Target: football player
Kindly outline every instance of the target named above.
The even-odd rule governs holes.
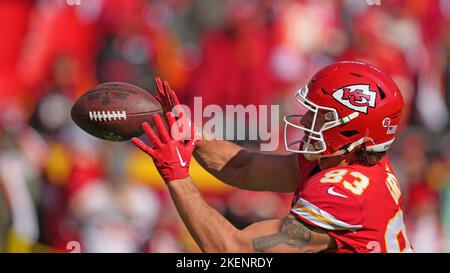
[[[132,139],[133,143],[150,155],[164,180],[181,217],[199,247],[207,252],[412,252],[403,220],[402,197],[398,181],[386,156],[386,151],[391,147],[399,128],[404,103],[401,93],[394,82],[385,74],[371,65],[359,62],[339,62],[327,66],[315,74],[305,87],[296,92],[295,98],[304,111],[285,117],[285,145],[290,154],[284,155],[253,152],[227,141],[221,140],[192,139],[188,142],[175,140],[166,129],[160,116],[154,116],[158,134],[147,124],[142,125],[155,147],[149,147],[137,138]],[[241,189],[257,191],[294,192],[291,210],[284,218],[259,221],[240,231],[204,201],[189,174],[189,165],[192,154],[207,171],[226,183]],[[167,113],[167,120],[171,127],[175,122],[175,117],[168,111],[179,102],[167,83],[156,79],[161,96],[160,100]],[[292,142],[288,136],[303,135]],[[293,134],[290,130],[298,130],[304,134]],[[189,122],[192,130],[194,136],[194,125]]]

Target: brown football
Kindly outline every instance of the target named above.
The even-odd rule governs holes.
[[[141,124],[146,121],[153,125],[153,115],[158,113],[161,114],[162,110],[160,103],[149,93],[143,89],[128,83],[116,82],[110,82],[98,85],[85,93],[74,104],[71,111],[71,116],[74,122],[82,129],[86,132],[94,136],[105,140],[114,141],[125,141],[143,134]]]

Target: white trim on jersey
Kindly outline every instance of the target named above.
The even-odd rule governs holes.
[[[355,231],[358,229],[362,228],[362,225],[352,225],[337,219],[332,215],[322,210],[318,207],[302,198],[299,198],[296,204],[291,210],[294,214],[300,217],[305,219],[314,224],[322,228],[329,230],[348,230]]]

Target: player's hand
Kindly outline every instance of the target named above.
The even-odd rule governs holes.
[[[175,92],[171,89],[169,84],[166,80],[162,81],[159,77],[156,77],[155,80],[159,96],[160,97],[156,96],[154,97],[158,100],[162,107],[163,113],[167,113],[172,111],[174,107],[176,107],[180,105],[179,101]]]
[[[176,140],[168,132],[160,115],[155,115],[154,120],[158,134],[156,134],[148,123],[144,122],[142,126],[149,139],[150,139],[154,146],[153,149],[137,138],[132,138],[132,142],[143,151],[151,156],[160,174],[166,183],[173,180],[182,179],[189,176],[189,167],[193,151],[198,141],[195,137],[195,128],[190,123],[191,139],[185,143],[185,140]],[[175,118],[173,114],[169,111],[166,115],[170,128],[174,128]]]
[[[198,128],[193,124],[189,117],[181,106],[178,98],[175,92],[171,88],[169,84],[166,80],[162,81],[159,77],[156,77],[155,80],[158,91],[159,97],[155,97],[161,105],[164,113],[172,112],[177,115],[176,120],[177,122],[181,122],[185,125],[184,128],[194,126],[193,130],[197,133],[200,133]],[[190,130],[184,130],[180,132],[175,132],[175,139],[183,139],[187,140],[192,139],[190,135]],[[201,134],[195,136],[201,138]],[[174,133],[174,131],[171,132]]]

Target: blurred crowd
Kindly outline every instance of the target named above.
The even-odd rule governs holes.
[[[153,78],[157,76],[167,80],[184,104],[192,104],[194,96],[202,96],[204,104],[280,104],[282,115],[288,113],[295,102],[293,95],[318,69],[336,60],[359,60],[368,62],[385,70],[398,84],[406,101],[402,132],[389,155],[402,187],[410,241],[418,252],[450,252],[450,246],[450,0],[381,0],[379,5],[370,5],[364,0],[132,0],[80,0],[80,5],[68,5],[65,0],[2,0],[0,4],[0,105],[2,112],[0,116],[0,252],[195,252],[199,250],[183,225],[151,160],[128,142],[114,143],[95,139],[74,125],[70,117],[70,109],[75,100],[89,88],[101,82],[118,81],[133,83],[153,93],[155,89]],[[288,212],[291,195],[235,190],[218,181],[194,163],[190,172],[207,200],[239,228],[258,220],[283,216]],[[242,142],[251,149],[253,142]],[[281,142],[278,152],[285,151]]]

